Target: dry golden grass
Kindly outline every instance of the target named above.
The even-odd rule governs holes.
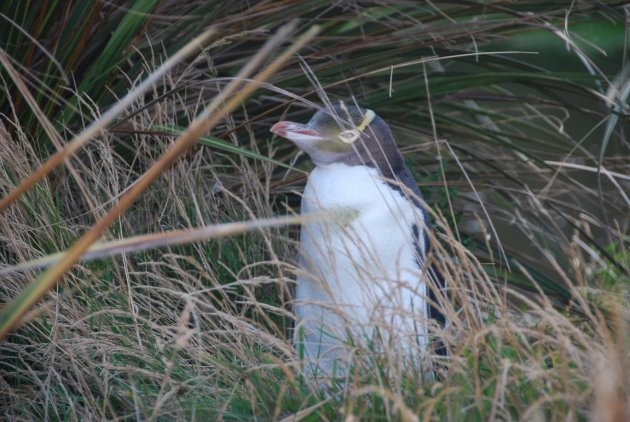
[[[516,205],[512,214],[493,213],[519,226],[565,290],[566,300],[550,294],[526,264],[513,259],[509,264],[533,289],[527,290],[509,280],[507,255],[520,245],[508,239],[497,240],[489,210],[496,202],[484,201],[494,187],[485,181],[503,173],[482,172],[473,181],[467,172],[477,164],[462,146],[439,138],[428,86],[432,79],[424,73],[432,134],[421,137],[436,151],[432,159],[450,156],[464,175],[450,186],[443,167],[436,167],[445,206],[433,211],[437,229],[433,237],[443,261],[448,290],[439,303],[449,322],[446,327],[432,327],[449,351],[448,357],[428,356],[437,376],[426,377],[419,365],[401,363],[394,354],[357,345],[354,368],[347,379],[320,390],[301,377],[299,355],[291,343],[293,321],[292,294],[297,248],[295,227],[262,227],[262,222],[281,214],[292,214],[302,175],[265,160],[200,147],[192,149],[168,169],[154,172],[155,179],[126,211],[111,219],[104,236],[106,241],[131,241],[134,236],[249,220],[261,222],[252,232],[145,249],[155,238],[148,238],[135,248],[116,249],[116,255],[76,264],[0,345],[0,414],[11,419],[215,419],[356,420],[363,419],[440,420],[630,420],[628,280],[618,266],[627,265],[627,237],[620,226],[612,227],[587,216],[575,220],[574,234],[549,245],[534,236],[556,222],[554,195],[570,185],[575,199],[599,194],[571,176],[558,183],[553,169],[571,167],[560,159],[536,161],[512,152],[513,166],[504,173],[519,176],[527,170],[549,184],[534,192],[526,184],[504,188]],[[3,211],[0,218],[1,304],[16,298],[37,275],[37,271],[16,272],[12,266],[67,250],[129,191],[134,182],[172,146],[176,137],[155,128],[177,128],[183,114],[193,121],[209,100],[203,87],[186,71],[165,77],[150,104],[139,98],[114,130],[96,133],[72,160],[71,169],[57,169]],[[8,192],[33,176],[42,165],[18,119],[8,119],[13,126],[0,128],[0,191]],[[252,156],[278,158],[286,166],[289,158],[275,156],[276,146],[258,138],[247,115],[248,105],[235,104],[241,114],[229,114],[219,129],[239,147],[236,136],[249,136]],[[485,242],[473,251],[454,227],[455,208],[469,206]],[[606,231],[618,248],[617,268],[583,239],[599,229]],[[604,168],[602,172],[614,187],[604,193],[623,216],[625,174]],[[485,160],[497,158],[496,145],[473,143],[471,150]],[[307,104],[311,101],[272,85],[258,85]],[[484,125],[502,124],[516,116],[484,116]],[[451,188],[465,191],[464,206],[447,196]],[[101,111],[85,97],[81,106],[97,117]],[[406,143],[404,151],[413,154],[419,146]],[[524,122],[541,113],[537,110],[522,116]],[[212,79],[218,88],[226,79]],[[558,263],[557,250],[566,255]],[[327,88],[316,86],[323,97]]]
[[[577,313],[560,311],[543,294],[533,297],[490,279],[480,263],[443,223],[435,240],[445,261],[448,292],[441,305],[450,324],[437,332],[449,348],[449,357],[432,356],[440,372],[438,380],[419,382],[412,367],[398,367],[386,356],[364,349],[358,351],[357,373],[324,395],[300,381],[295,351],[289,339],[292,316],[289,303],[296,243],[286,230],[273,228],[254,234],[146,252],[125,253],[118,257],[80,265],[65,277],[62,284],[27,318],[29,322],[0,346],[4,362],[1,392],[4,415],[19,418],[136,418],[244,417],[248,414],[274,418],[294,413],[300,418],[338,415],[418,420],[474,418],[491,420],[592,419],[610,421],[628,418],[627,311],[623,302],[610,307],[613,325],[576,288],[571,291]],[[119,219],[108,238],[126,238],[138,233],[273,216],[269,199],[273,165],[242,159],[227,171],[207,149],[199,148],[160,177],[127,214]],[[149,163],[171,143],[167,137],[138,136],[135,156],[130,164],[118,157],[109,135],[103,135],[82,151],[78,171],[97,208],[89,211],[70,175],[62,173],[27,193],[22,205],[6,210],[0,228],[9,253],[23,262],[68,246],[122,191],[121,181],[135,178],[134,163]],[[37,164],[25,141],[12,138],[3,129],[2,186],[7,186],[30,175]],[[2,289],[3,301],[18,294],[33,273],[5,276]],[[132,117],[131,126],[143,129],[156,118],[146,110]],[[160,116],[161,123],[169,124],[167,101]],[[60,210],[51,203],[59,191],[63,192]]]

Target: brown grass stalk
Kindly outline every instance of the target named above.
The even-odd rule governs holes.
[[[65,160],[72,156],[142,95],[152,88],[154,84],[170,70],[190,55],[199,51],[201,46],[205,45],[217,31],[212,27],[188,43],[155,71],[137,87],[129,92],[98,119],[91,124],[80,134],[54,154],[36,171],[26,178],[5,197],[0,200],[0,214],[44,177],[60,165]],[[50,128],[44,123],[47,132],[54,140],[56,132],[50,132]]]
[[[99,221],[74,244],[61,261],[28,286],[20,296],[4,307],[0,313],[0,340],[4,339],[13,330],[17,327],[22,316],[53,287],[80,257],[144,190],[196,141],[202,134],[211,129],[222,120],[225,115],[240,104],[258,87],[254,84],[246,85],[217,112],[217,108],[241,85],[240,80],[235,80],[206,108],[202,114],[193,121],[187,131],[178,138],[169,150],[167,150],[161,159],[145,172],[133,187],[121,197],[119,202]],[[272,75],[294,54],[316,35],[319,27],[313,27],[300,37],[268,66],[255,76],[254,80],[263,81]],[[247,78],[255,69],[278,45],[284,41],[293,29],[295,23],[285,25],[279,30],[239,73],[238,78]]]

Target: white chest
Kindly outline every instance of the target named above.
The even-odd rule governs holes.
[[[304,262],[309,268],[322,270],[329,283],[335,281],[340,282],[339,277],[350,275],[362,280],[368,275],[378,277],[399,277],[403,271],[418,271],[417,254],[413,230],[414,224],[421,228],[424,224],[423,215],[409,200],[386,184],[375,169],[362,166],[349,166],[342,164],[334,164],[323,167],[318,167],[311,174],[303,195],[302,214],[323,211],[332,212],[333,222],[307,224],[303,227],[301,241],[303,258],[313,262]],[[370,270],[370,274],[360,275],[361,269]],[[353,263],[343,262],[345,258],[354,259]]]
[[[332,212],[337,217],[331,222],[304,224],[301,234],[301,273],[297,280],[296,307],[298,322],[306,328],[307,335],[304,342],[308,352],[322,354],[321,345],[328,342],[314,339],[318,330],[330,333],[354,332],[370,334],[376,326],[382,331],[394,329],[406,335],[413,331],[416,335],[425,336],[426,304],[425,300],[426,286],[423,280],[412,226],[424,227],[423,214],[400,193],[390,188],[373,168],[340,164],[332,164],[314,169],[311,174],[302,198],[302,214],[323,210]]]

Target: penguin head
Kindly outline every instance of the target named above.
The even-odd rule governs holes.
[[[329,109],[324,109],[317,111],[307,124],[296,123],[287,121],[278,122],[271,128],[271,132],[290,140],[309,155],[314,164],[321,165],[340,163],[353,166],[358,165],[364,165],[378,168],[383,175],[389,175],[403,163],[402,157],[396,145],[389,126],[377,115],[373,111],[353,106],[340,105]]]

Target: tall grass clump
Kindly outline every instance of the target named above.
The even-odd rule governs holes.
[[[158,176],[104,231],[98,244],[128,243],[78,262],[21,318],[0,345],[0,413],[8,419],[216,419],[589,420],[629,420],[628,303],[630,285],[628,96],[630,89],[627,55],[628,7],[624,2],[489,2],[407,4],[396,2],[235,2],[147,0],[107,2],[1,2],[0,29],[0,201],[35,174],[49,158],[82,133],[191,40],[211,26],[213,34],[102,127],[0,213],[0,312],[5,312],[47,270],[25,264],[69,249],[113,209],[213,101],[222,100],[210,117],[226,116]],[[450,323],[433,329],[448,351],[447,357],[429,353],[431,372],[395,361],[394,354],[357,343],[349,376],[320,388],[301,375],[299,355],[291,343],[298,226],[262,226],[264,219],[299,213],[300,192],[311,165],[288,144],[270,137],[269,126],[280,120],[306,121],[318,106],[343,100],[374,109],[390,126],[432,212],[433,236],[448,287],[439,304]],[[302,34],[319,24],[320,32],[264,81],[238,75],[282,26],[295,18],[296,27],[281,47],[266,55],[256,70],[265,68]],[[248,220],[254,223],[227,236],[207,235],[204,240],[162,241],[161,235]],[[228,112],[222,108],[240,92],[256,87],[252,95]],[[225,95],[230,83],[240,84],[235,94]]]

